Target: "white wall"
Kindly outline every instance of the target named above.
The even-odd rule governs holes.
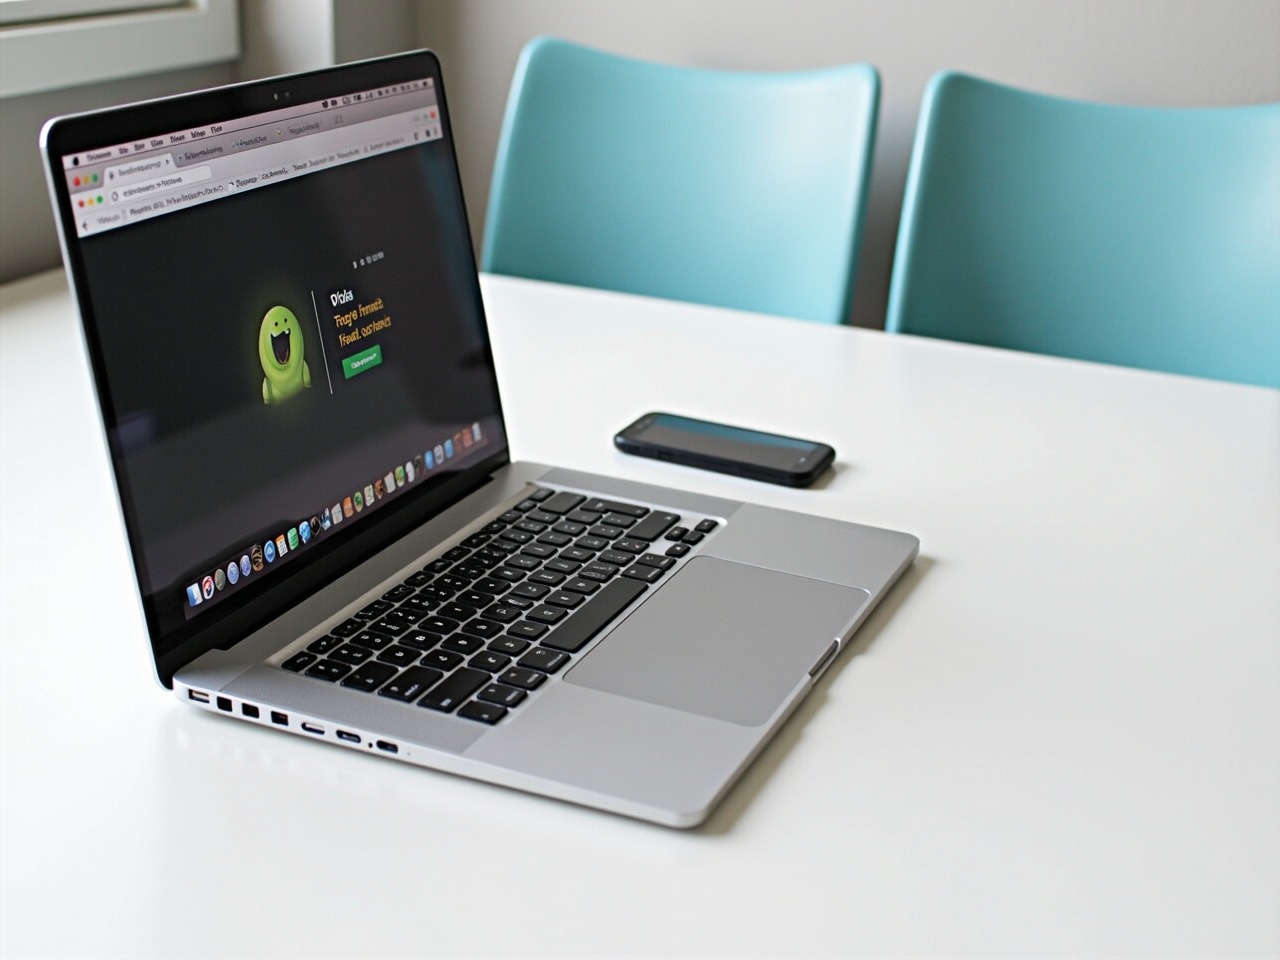
[[[920,97],[930,74],[948,67],[1052,94],[1116,103],[1188,106],[1280,101],[1280,0],[787,0],[521,0],[417,0],[419,41],[442,55],[474,236],[480,239],[498,131],[509,81],[519,49],[531,37],[547,32],[623,54],[677,64],[740,69],[795,69],[863,60],[878,67],[882,80],[881,128],[872,185],[872,198],[854,307],[856,324],[881,326],[905,172]]]

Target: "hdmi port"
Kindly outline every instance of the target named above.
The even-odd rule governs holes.
[[[301,725],[301,729],[305,732],[315,735],[322,736],[324,735],[324,728],[315,724],[304,722]]]

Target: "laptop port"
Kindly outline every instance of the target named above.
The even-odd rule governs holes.
[[[196,702],[207,704],[210,702],[210,695],[206,692],[188,688],[188,693],[189,699]]]
[[[271,711],[271,719],[272,723],[284,726],[288,726],[289,722],[288,714],[278,711]]]
[[[323,736],[325,731],[323,727],[309,722],[301,722],[301,728],[303,731],[314,735]]]
[[[232,702],[230,698],[219,696],[216,699],[216,704],[218,709],[225,712],[232,712]]]
[[[378,749],[393,754],[398,753],[398,746],[394,743],[382,740],[379,740],[375,742]]]
[[[241,703],[241,711],[243,715],[249,718],[256,719],[260,718],[260,711],[258,707],[254,705],[246,703]]]
[[[337,730],[336,733],[338,739],[351,743],[360,744],[362,741],[361,737],[357,734],[343,730]]]

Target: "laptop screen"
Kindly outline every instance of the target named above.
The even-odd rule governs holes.
[[[55,121],[45,131],[45,148],[69,266],[81,309],[134,561],[154,643],[169,647],[246,605],[385,518],[456,495],[459,478],[506,460],[506,441],[437,63],[430,54],[418,54]]]

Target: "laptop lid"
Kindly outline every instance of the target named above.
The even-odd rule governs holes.
[[[509,457],[438,60],[427,51],[52,120],[40,138],[70,282],[75,293],[158,678],[168,686],[176,669],[205,651],[234,642],[477,487]]]

